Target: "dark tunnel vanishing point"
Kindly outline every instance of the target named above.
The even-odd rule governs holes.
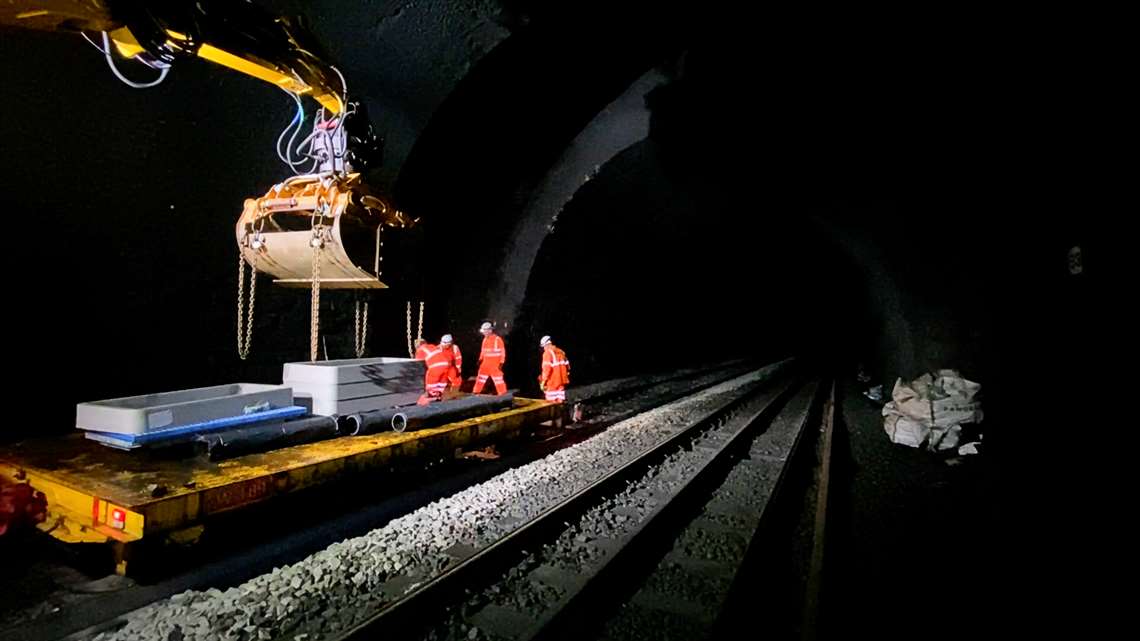
[[[427,300],[426,336],[452,332],[465,354],[477,354],[479,321],[498,321],[511,349],[507,380],[532,382],[540,336],[550,333],[573,358],[579,383],[744,356],[772,359],[798,354],[848,376],[859,363],[884,384],[947,366],[983,383],[997,451],[1024,459],[1024,443],[1062,439],[1092,392],[1109,258],[1097,233],[1120,208],[1108,186],[1121,183],[1124,169],[1099,147],[1116,139],[1115,109],[1121,104],[1118,39],[1071,24],[1034,25],[1021,15],[794,14],[772,10],[661,4],[482,2],[282,2],[265,5],[305,16],[386,137],[385,161],[370,178],[390,190],[401,208],[423,218],[430,259],[407,289],[373,295],[370,353],[400,355],[405,351],[405,300]],[[12,342],[28,351],[29,377],[52,382],[21,390],[41,423],[13,420],[4,439],[71,428],[75,402],[241,380],[279,381],[281,363],[307,357],[308,297],[264,286],[250,362],[234,355],[234,222],[245,198],[261,193],[284,174],[271,145],[291,116],[291,103],[272,87],[196,60],[177,65],[161,87],[136,92],[113,81],[99,55],[74,36],[5,30],[1,36],[3,174],[15,188],[9,211],[46,223],[8,247]],[[330,358],[349,357],[353,298],[329,295],[323,323]],[[1022,404],[1043,372],[1054,373],[1066,393],[1049,421],[1028,421]],[[1068,257],[1079,247],[1085,268],[1074,274]]]

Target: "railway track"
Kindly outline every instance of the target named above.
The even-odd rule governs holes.
[[[601,632],[607,638],[644,638],[644,631],[621,637],[629,629],[630,613],[617,612],[608,628],[599,629],[598,610],[629,597],[628,578],[633,577],[685,521],[673,549],[643,584],[669,583],[686,564],[685,558],[720,548],[720,595],[725,599],[743,552],[706,544],[724,536],[726,527],[734,530],[729,537],[746,546],[762,518],[766,502],[775,493],[804,430],[820,388],[818,381],[801,385],[787,381],[755,387],[675,430],[669,437],[519,528],[333,639],[341,640],[371,638],[382,633],[386,638],[489,639],[581,638],[587,631]],[[705,612],[693,622],[697,630],[710,630],[716,612]],[[713,516],[692,520],[687,517],[703,506]],[[693,610],[692,600],[678,599],[672,603],[682,610]],[[725,509],[737,517],[725,526]],[[708,601],[717,591],[701,592]]]
[[[228,562],[221,559],[197,568],[190,573],[164,579],[152,584],[129,587],[114,593],[95,595],[83,603],[69,604],[62,611],[47,619],[0,632],[2,639],[39,638],[60,638],[63,634],[75,639],[104,638],[155,638],[148,634],[132,635],[130,621],[151,616],[146,612],[159,604],[172,603],[178,592],[197,596],[185,597],[196,603],[202,600],[226,600],[227,596],[236,597],[242,586],[257,580],[261,576],[272,576],[256,549],[247,549],[242,557]],[[748,368],[739,363],[727,368],[692,371],[657,377],[651,381],[636,381],[634,386],[608,385],[586,390],[577,398],[591,406],[590,418],[575,438],[581,438],[645,410],[720,384]],[[521,465],[550,451],[550,444],[534,444],[485,466],[489,472]],[[266,542],[275,564],[283,561],[290,563],[305,554],[292,555],[286,550],[291,544],[286,537]],[[203,632],[200,638],[216,638],[216,620],[204,615],[209,629],[199,626],[187,631],[182,638],[196,638],[194,630]],[[457,545],[441,556],[443,565],[451,565],[474,548]],[[366,531],[377,524],[356,515],[348,531]],[[333,546],[347,531],[342,527],[330,527],[326,524],[321,527],[329,532]],[[233,638],[263,638],[252,624]],[[311,537],[298,549],[311,550],[322,545],[320,536]],[[210,586],[234,586],[224,590],[193,591]],[[428,503],[434,496],[420,492],[419,504]],[[274,635],[285,628],[271,628]],[[346,620],[340,627],[347,628],[351,622]],[[242,566],[247,562],[250,571],[243,571]],[[641,399],[640,407],[633,403],[634,399]],[[84,617],[71,616],[78,610]],[[314,626],[302,623],[301,627],[309,629]],[[303,619],[312,624],[312,616]],[[389,588],[399,584],[398,579]]]

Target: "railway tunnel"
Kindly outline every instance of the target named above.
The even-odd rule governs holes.
[[[1107,189],[1123,171],[1094,148],[1114,136],[1119,84],[1112,81],[1115,42],[1069,26],[1057,40],[1011,16],[801,12],[721,6],[461,1],[329,3],[286,0],[260,3],[275,13],[301,15],[366,106],[384,143],[383,159],[367,177],[422,223],[415,270],[399,288],[370,294],[369,354],[404,355],[422,308],[424,337],[451,333],[468,359],[479,352],[478,324],[492,320],[508,343],[507,381],[526,395],[538,395],[539,337],[549,334],[571,356],[575,384],[587,385],[744,359],[771,364],[792,356],[839,382],[843,498],[837,499],[831,608],[822,610],[832,633],[854,620],[867,632],[890,632],[924,621],[913,613],[898,618],[869,595],[911,580],[931,590],[960,591],[1008,574],[1004,546],[1032,511],[1037,447],[1069,438],[1092,393],[1108,258],[1100,235],[1118,206]],[[0,44],[5,72],[4,173],[19,184],[14,208],[49,222],[47,238],[12,243],[12,337],[28,367],[18,412],[3,432],[5,442],[71,431],[77,402],[242,380],[277,381],[282,362],[305,360],[309,347],[309,297],[265,285],[259,294],[251,358],[240,361],[234,353],[234,223],[243,200],[279,180],[283,168],[270,149],[294,107],[276,88],[199,60],[177,65],[158,88],[134,91],[111,78],[101,55],[74,35],[5,29]],[[955,470],[914,451],[887,444],[877,406],[863,397],[860,371],[889,398],[893,384],[951,368],[984,388],[986,451]],[[908,567],[920,544],[890,547],[910,531],[977,537],[948,553],[973,559],[965,570],[943,574]],[[324,358],[352,358],[354,294],[325,292],[321,329]],[[1050,422],[1028,420],[1046,372],[1059,395]],[[1034,548],[1008,551],[1015,567],[1034,568]],[[985,592],[986,610],[1009,615],[996,593]],[[1076,517],[1058,535],[1082,530]]]

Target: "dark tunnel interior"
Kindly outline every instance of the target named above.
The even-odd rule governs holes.
[[[696,29],[686,13],[497,8],[498,45],[455,70],[424,59],[420,69],[385,69],[384,48],[398,27],[381,20],[362,36],[350,32],[344,15],[301,4],[291,8],[308,14],[373,106],[388,141],[416,138],[405,150],[392,145],[375,177],[392,190],[401,206],[423,217],[432,252],[411,290],[373,295],[373,350],[401,352],[405,300],[427,298],[427,335],[453,331],[468,354],[477,348],[476,324],[497,311],[519,353],[513,378],[534,367],[538,335],[555,333],[577,354],[586,379],[739,354],[815,353],[836,363],[862,362],[884,381],[950,366],[993,382],[1004,306],[1022,294],[1033,303],[1065,281],[1065,252],[1090,240],[1088,216],[1051,217],[1040,210],[1087,192],[1082,166],[1055,182],[1080,140],[1061,127],[1040,131],[1067,107],[1052,95],[1072,71],[1063,66],[1011,67],[1015,44],[994,35],[960,47],[951,27],[899,30],[777,15],[733,30],[721,21]],[[74,400],[130,394],[141,388],[188,386],[241,378],[271,379],[277,363],[305,356],[306,301],[286,290],[262,293],[252,361],[235,360],[231,341],[235,273],[229,226],[242,201],[280,178],[281,169],[265,150],[289,108],[269,87],[197,61],[188,61],[170,83],[146,92],[107,83],[99,55],[77,56],[72,38],[8,30],[3,41],[7,60],[32,57],[36,64],[6,65],[5,174],[20,178],[16,207],[49,221],[45,241],[19,243],[9,258],[52,276],[16,277],[24,347],[45,350],[48,362],[70,362],[60,383]],[[600,111],[645,73],[657,70],[657,80],[639,100],[649,119],[646,136],[607,157],[562,153],[592,120],[613,128]],[[512,231],[544,186],[570,194],[543,235],[517,250],[534,253],[533,272],[503,274]],[[326,341],[330,357],[345,356],[352,295],[329,296]],[[493,288],[508,279],[526,298],[502,309]],[[477,57],[471,43],[438,43]],[[420,83],[422,92],[391,90],[398,83]],[[445,95],[437,87],[450,73],[455,83]],[[43,253],[44,242],[65,251]]]
[[[1092,387],[1108,261],[1099,233],[1122,208],[1108,193],[1126,171],[1097,148],[1118,135],[1111,118],[1125,94],[1110,65],[1120,43],[1072,25],[1064,36],[1025,17],[975,13],[904,15],[861,12],[796,15],[778,10],[685,4],[534,3],[499,0],[340,3],[281,0],[264,5],[305,16],[386,139],[384,163],[369,176],[425,225],[420,269],[400,289],[370,293],[371,355],[404,355],[407,301],[426,301],[425,337],[452,332],[465,355],[478,354],[480,321],[496,321],[508,343],[507,382],[534,394],[540,335],[549,334],[571,355],[578,384],[736,358],[801,357],[848,378],[861,366],[884,385],[948,367],[982,383],[996,451],[1022,463],[1029,434],[1063,438]],[[2,173],[9,187],[7,341],[20,373],[10,381],[18,416],[3,427],[3,440],[72,429],[76,402],[240,381],[280,382],[281,363],[308,358],[307,293],[259,285],[252,357],[242,362],[235,353],[235,224],[243,203],[287,175],[271,146],[292,115],[292,102],[269,85],[196,59],[178,63],[162,86],[140,92],[111,78],[101,55],[75,35],[5,29],[0,33]],[[352,357],[354,294],[325,292],[321,347],[330,359]],[[1068,390],[1048,422],[1029,421],[1021,405],[1045,370]],[[1074,275],[1067,257],[1079,246],[1085,271]]]

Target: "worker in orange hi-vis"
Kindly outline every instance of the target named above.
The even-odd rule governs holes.
[[[539,377],[540,388],[544,391],[546,401],[560,403],[565,402],[565,387],[569,382],[569,362],[564,351],[553,344],[549,336],[543,336],[539,343],[543,350],[541,373]]]
[[[451,356],[451,364],[448,371],[448,381],[449,387],[455,390],[459,390],[462,384],[462,355],[458,346],[453,341],[451,334],[445,334],[441,339],[441,343],[440,347],[449,352]]]
[[[436,347],[431,345],[421,338],[417,338],[414,343],[415,350],[415,354],[414,358],[417,360],[426,360],[429,349],[433,349]]]
[[[479,330],[483,337],[479,360],[478,376],[472,392],[476,394],[481,393],[489,378],[493,382],[497,395],[506,394],[507,388],[503,374],[503,368],[506,358],[505,344],[502,338],[494,333],[492,324],[488,322],[483,322]]]
[[[425,375],[425,391],[417,401],[417,405],[425,405],[442,399],[443,393],[447,388],[455,366],[455,352],[451,349],[452,341],[450,335],[444,335],[439,345],[434,345],[426,342],[417,347],[417,358],[424,360],[427,368]],[[422,353],[423,358],[419,358]]]

